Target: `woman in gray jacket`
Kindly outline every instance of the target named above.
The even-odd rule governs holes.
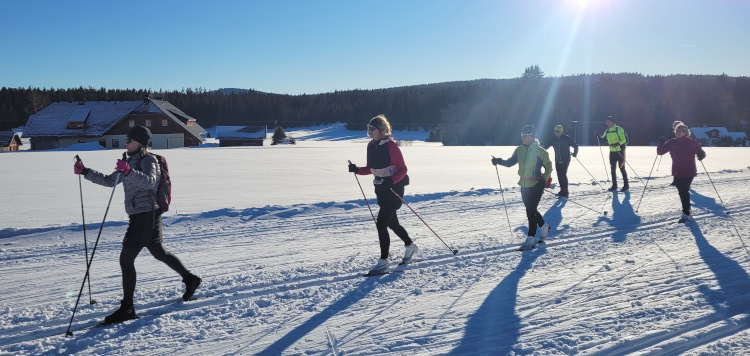
[[[109,324],[135,319],[136,315],[133,302],[136,280],[136,273],[134,262],[141,250],[146,247],[155,259],[163,262],[180,275],[187,288],[182,299],[186,301],[190,299],[201,282],[200,278],[188,271],[177,257],[165,249],[162,243],[162,213],[155,199],[160,177],[159,166],[155,157],[148,153],[147,148],[151,143],[151,132],[145,127],[135,126],[129,132],[125,141],[128,157],[117,161],[115,172],[107,175],[85,167],[80,160],[74,166],[74,173],[83,175],[89,181],[107,187],[113,187],[118,183],[123,183],[125,196],[125,209],[129,217],[129,224],[124,238],[119,260],[122,272],[123,288],[124,293],[120,308],[105,318],[104,323]],[[117,180],[117,174],[121,174],[119,182]]]

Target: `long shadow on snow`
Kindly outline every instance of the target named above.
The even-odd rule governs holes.
[[[320,326],[326,321],[338,313],[350,307],[357,302],[362,299],[378,286],[383,279],[389,279],[398,278],[400,274],[390,274],[376,277],[368,277],[358,285],[353,287],[349,292],[340,299],[295,328],[285,335],[258,353],[258,355],[279,355],[296,342],[301,339]]]
[[[693,221],[686,224],[694,237],[701,257],[715,276],[720,288],[714,291],[705,285],[698,286],[698,290],[704,294],[706,300],[716,310],[715,314],[695,320],[691,323],[675,330],[650,335],[638,340],[631,340],[626,344],[609,349],[602,350],[594,354],[612,356],[627,355],[664,342],[671,342],[661,347],[656,353],[671,355],[679,355],[698,346],[707,344],[749,328],[750,323],[748,318],[742,318],[737,326],[730,322],[723,326],[713,328],[694,340],[684,340],[681,336],[686,333],[726,320],[734,316],[750,311],[750,301],[746,297],[750,289],[750,275],[735,261],[727,257],[709,243],[703,234],[698,222]]]
[[[747,295],[750,290],[750,275],[735,261],[727,257],[709,243],[703,234],[697,221],[693,221],[687,223],[689,229],[694,236],[701,257],[714,274],[720,287],[720,290],[712,290],[703,284],[698,288],[706,297],[707,301],[711,304],[718,313],[726,313],[729,317],[740,313],[747,312],[750,308],[750,300],[747,300]],[[724,239],[731,238],[739,238],[735,236],[719,236],[718,238]]]
[[[365,199],[360,199],[341,202],[321,202],[309,204],[297,204],[289,206],[274,206],[268,205],[264,207],[256,207],[239,210],[228,208],[224,208],[195,214],[183,215],[165,218],[165,225],[176,224],[185,221],[191,221],[197,218],[241,217],[246,221],[261,218],[286,218],[311,211],[320,209],[337,208],[345,210],[357,209],[366,206]],[[444,192],[410,195],[404,197],[405,201],[410,204],[426,201],[436,200],[452,196],[462,197],[487,195],[495,192],[498,190],[486,188],[460,192]],[[371,205],[376,203],[374,196],[368,200]],[[31,230],[32,234],[37,230]]]
[[[524,352],[513,349],[520,335],[521,321],[515,310],[517,302],[518,286],[521,280],[536,260],[547,251],[543,248],[535,250],[522,252],[522,257],[516,269],[509,273],[487,297],[480,307],[476,310],[467,323],[464,337],[456,348],[451,351],[449,355],[499,355],[510,354],[513,350],[517,355]]]
[[[597,226],[603,221],[605,221],[616,230],[615,231],[612,236],[612,242],[621,242],[625,240],[628,233],[638,227],[641,222],[641,217],[636,214],[630,201],[631,196],[629,192],[621,192],[612,194],[612,215],[609,219],[605,217],[599,217],[597,221],[594,225]]]

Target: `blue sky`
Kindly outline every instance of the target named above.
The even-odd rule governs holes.
[[[38,1],[4,0],[0,2],[0,86],[58,88],[78,87],[180,90],[186,88],[244,88],[276,93],[307,94],[354,89],[373,89],[483,78],[516,78],[530,65],[538,65],[549,76],[607,72],[638,72],[646,75],[707,74],[750,76],[750,0],[423,0],[335,1],[296,0],[254,1]]]

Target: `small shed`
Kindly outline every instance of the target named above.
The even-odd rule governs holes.
[[[219,147],[246,146],[263,146],[263,143],[267,135],[267,126],[216,126],[216,138],[219,142]]]
[[[20,138],[15,132],[11,131],[0,131],[0,151],[19,151],[19,147],[23,144]]]

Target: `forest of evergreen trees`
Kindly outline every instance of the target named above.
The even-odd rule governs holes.
[[[275,125],[293,127],[335,122],[348,123],[351,130],[364,130],[369,118],[384,113],[398,130],[422,127],[433,131],[430,139],[449,145],[518,145],[518,131],[525,124],[534,124],[541,132],[551,134],[553,125],[560,124],[582,144],[591,144],[592,131],[605,129],[603,121],[611,115],[616,123],[627,130],[631,145],[645,145],[654,142],[678,119],[692,126],[725,126],[731,131],[745,131],[750,137],[750,78],[708,75],[645,76],[633,73],[579,75],[547,79],[538,67],[530,67],[518,79],[491,79],[433,84],[374,90],[354,90],[308,95],[282,95],[249,90],[229,90],[209,91],[201,88],[176,91],[149,92],[145,90],[92,88],[48,89],[32,88],[0,88],[0,131],[23,126],[30,115],[55,101],[142,100],[144,95],[167,100],[194,118],[204,127],[216,125]]]

